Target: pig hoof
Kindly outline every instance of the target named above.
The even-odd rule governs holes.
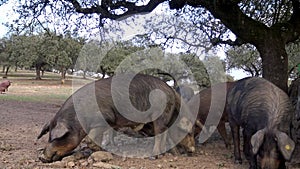
[[[150,155],[149,160],[153,160],[157,159],[157,156],[151,156]]]
[[[194,152],[189,152],[188,151],[187,156],[190,157],[194,156]]]
[[[44,163],[48,163],[52,162],[52,160],[44,159],[46,158],[39,157],[39,160]]]
[[[236,159],[235,162],[235,164],[242,164],[242,160],[240,159]]]
[[[153,156],[151,156],[150,155],[149,160],[154,160],[158,159],[162,157],[162,155],[157,155]]]

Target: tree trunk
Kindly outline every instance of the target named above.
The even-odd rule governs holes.
[[[6,69],[5,73],[5,77],[7,77],[9,69],[10,69],[10,66],[7,66]]]
[[[86,71],[84,71],[83,74],[83,79],[86,79]]]
[[[15,72],[17,72],[18,66],[18,62],[15,62]]]
[[[276,39],[272,38],[268,38],[263,44],[256,46],[261,56],[262,60],[262,77],[266,79],[273,83],[283,90],[283,91],[288,92],[288,84],[287,86],[288,78],[288,57],[285,48],[285,44],[278,38]]]
[[[291,160],[292,163],[300,163],[300,120],[296,120],[298,119],[296,118],[293,118],[292,123],[291,133],[292,137],[296,144],[295,151],[294,150],[293,156]],[[289,89],[289,94],[288,92],[291,102],[292,100],[293,106],[293,107],[295,111],[294,115],[296,115],[296,117],[299,112],[300,105],[300,77],[299,77],[292,81],[292,82]]]
[[[61,71],[61,78],[64,79],[65,79],[66,75],[66,68],[65,70],[62,66]]]
[[[36,66],[36,80],[41,80],[41,66],[37,65]]]
[[[43,78],[45,70],[45,69],[41,69],[41,75]]]
[[[289,85],[289,90],[288,94],[294,106],[297,104],[297,100],[298,101],[300,105],[300,90],[297,88],[300,88],[300,77],[298,78],[293,80],[290,86]],[[298,99],[299,96],[299,101]]]

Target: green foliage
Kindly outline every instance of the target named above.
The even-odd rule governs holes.
[[[230,49],[226,52],[226,59],[227,69],[241,69],[248,73],[252,76],[260,76],[262,73],[262,62],[259,53],[253,45],[247,44],[248,45],[243,45],[238,47],[234,47]]]
[[[77,61],[75,69],[80,70],[101,73],[105,75],[111,76],[117,73],[141,73],[148,74],[160,77],[165,81],[173,80],[177,83],[190,83],[197,84],[201,87],[211,86],[206,68],[200,59],[194,54],[173,54],[164,52],[160,47],[152,46],[147,46],[145,42],[142,46],[135,36],[133,39],[121,42],[107,42],[91,41],[85,44],[81,51],[80,56]],[[211,72],[217,72],[216,70]]]
[[[224,82],[228,81],[230,79],[226,74],[225,66],[225,62],[218,57],[218,56],[211,55],[209,56],[204,58],[203,62],[208,73],[210,83],[213,84]]]
[[[109,76],[113,75],[114,73],[117,69],[121,72],[127,72],[130,70],[129,69],[133,68],[134,61],[135,55],[135,53],[143,49],[143,47],[139,47],[134,45],[130,42],[126,41],[128,42],[117,42],[107,53],[103,59],[100,64],[102,71],[106,72]],[[127,60],[127,63],[125,63],[126,61],[124,60]]]
[[[99,65],[102,59],[106,53],[109,49],[110,48],[108,43],[106,44],[99,44],[99,42],[97,41],[89,41],[83,46],[80,52],[76,62],[74,66],[75,70],[80,70],[84,71],[84,79],[85,77],[85,73],[88,71],[95,72],[99,69]]]
[[[248,44],[237,47],[234,47],[229,49],[226,53],[226,60],[227,68],[228,70],[233,69],[241,69],[248,73],[252,76],[261,76],[262,74],[262,61],[259,53],[255,47],[249,44]],[[300,63],[300,42],[295,42],[297,43],[291,43],[287,45],[286,46],[286,51],[288,55],[289,59],[289,66],[288,64],[289,72],[289,76],[295,79],[297,72],[296,66]]]
[[[201,60],[194,54],[182,54],[181,53],[180,58],[190,69],[199,87],[207,87],[211,85],[211,84],[207,70],[207,69]]]
[[[54,33],[41,33],[37,35],[12,35],[8,38],[2,38],[2,47],[0,55],[0,64],[12,66],[29,68],[34,67],[39,71],[43,66],[48,65],[48,67],[54,68],[62,71],[62,72],[71,67],[75,63],[73,63],[77,58],[82,45],[82,43],[77,39],[73,38],[69,36],[64,37],[55,35]]]
[[[300,76],[300,41],[296,41],[298,42],[288,44],[286,47],[287,52],[289,57],[289,71],[290,77],[294,78],[295,79]]]

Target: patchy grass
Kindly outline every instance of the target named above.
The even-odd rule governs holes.
[[[20,71],[15,73],[10,73],[7,79],[11,81],[12,85],[9,88],[8,93],[0,95],[0,100],[15,100],[22,101],[37,102],[60,103],[65,101],[74,91],[82,86],[87,83],[91,82],[92,80],[83,79],[79,77],[67,77],[63,85],[59,74],[46,72],[42,79],[43,80],[35,80],[35,72],[24,71]],[[73,84],[71,83],[76,82]]]

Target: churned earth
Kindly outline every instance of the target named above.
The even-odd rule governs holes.
[[[206,144],[203,145],[197,144],[197,151],[194,156],[190,157],[186,156],[174,156],[170,154],[166,154],[155,160],[138,158],[125,158],[114,154],[112,159],[104,163],[109,165],[97,165],[100,163],[87,157],[81,159],[67,158],[60,162],[50,163],[42,163],[37,159],[38,149],[43,148],[47,141],[48,137],[45,136],[38,140],[36,138],[44,124],[53,117],[60,107],[62,103],[46,103],[8,100],[2,99],[0,101],[0,168],[10,168],[14,169],[23,168],[77,168],[104,168],[106,167],[128,169],[151,169],[164,168],[187,169],[191,168],[202,169],[245,169],[249,167],[244,158],[244,165],[234,164],[232,149],[226,149],[218,134],[208,140]],[[122,140],[123,144],[126,145],[126,140]],[[117,146],[122,146],[119,142]]]
[[[85,163],[89,159],[78,160],[74,160],[74,164],[68,163],[69,161],[64,164],[59,163],[47,164],[42,163],[38,160],[37,156],[39,148],[43,148],[47,141],[47,136],[44,136],[42,139],[38,140],[36,138],[44,124],[53,117],[60,107],[60,104],[19,101],[1,100],[0,105],[1,116],[0,121],[0,151],[1,155],[0,160],[0,168],[61,168],[65,167],[74,168],[92,168],[93,164]],[[109,163],[124,168],[145,168],[208,168],[241,168],[242,166],[235,166],[233,163],[232,155],[231,151],[226,149],[223,143],[219,138],[208,142],[204,145],[199,145],[197,152],[194,157],[176,156],[168,154],[156,160],[133,158],[125,158],[114,155],[112,160],[107,163]]]

